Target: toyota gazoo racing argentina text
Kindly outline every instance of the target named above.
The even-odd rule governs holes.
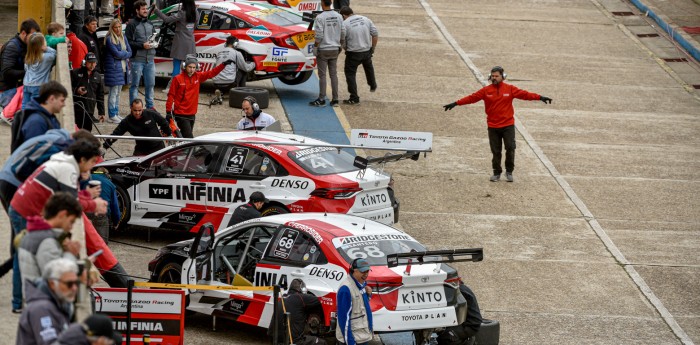
[[[227,227],[235,208],[248,201],[251,193],[261,190],[269,201],[260,210],[262,215],[283,213],[312,212],[347,213],[388,224],[393,224],[398,213],[398,203],[393,196],[389,175],[371,168],[361,169],[353,165],[355,157],[345,151],[330,147],[318,147],[312,146],[327,143],[298,135],[267,132],[236,131],[211,134],[199,137],[195,140],[168,147],[145,157],[129,157],[106,161],[96,166],[106,168],[116,186],[122,217],[115,225],[119,228],[130,225],[186,231],[196,231],[203,223],[212,223],[217,230]]]
[[[467,300],[461,291],[462,283],[458,272],[445,262],[482,261],[483,253],[481,248],[431,252],[409,235],[399,230],[380,223],[349,215],[316,213],[298,213],[277,215],[250,220],[215,233],[210,225],[202,226],[196,238],[169,245],[161,249],[150,263],[151,281],[163,283],[250,286],[265,286],[278,285],[283,293],[294,278],[303,279],[309,292],[318,298],[322,307],[312,313],[309,319],[314,334],[323,336],[333,334],[336,308],[336,292],[347,277],[350,263],[356,258],[366,258],[372,267],[367,281],[373,291],[370,302],[375,333],[413,331],[417,339],[428,339],[427,335],[460,326],[467,321]],[[272,320],[274,307],[271,291],[220,290],[189,290],[187,310],[268,328]]]

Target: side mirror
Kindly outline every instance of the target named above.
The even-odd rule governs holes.
[[[215,229],[212,223],[207,223],[202,225],[199,230],[187,255],[192,259],[194,259],[200,255],[211,249],[213,245],[215,236]]]

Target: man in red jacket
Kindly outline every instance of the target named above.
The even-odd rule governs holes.
[[[193,138],[193,130],[198,107],[200,87],[201,83],[217,75],[229,64],[234,61],[228,60],[211,70],[206,72],[197,72],[198,60],[193,56],[189,54],[185,61],[185,67],[183,72],[173,78],[168,94],[166,105],[166,120],[170,121],[173,116],[184,138]]]
[[[82,67],[82,62],[85,58],[88,51],[86,45],[77,37],[75,33],[69,32],[66,37],[67,38],[69,58],[71,65],[70,69],[76,69]]]
[[[501,161],[503,144],[505,145],[506,153],[505,163],[506,169],[506,178],[508,182],[514,182],[513,175],[516,143],[515,136],[513,99],[532,100],[540,100],[551,105],[553,99],[520,89],[502,81],[507,77],[502,67],[496,66],[491,69],[489,80],[492,84],[486,86],[474,93],[444,106],[445,111],[450,110],[458,105],[471,104],[483,100],[485,105],[485,111],[487,115],[487,121],[490,147],[493,155],[492,161],[493,174],[489,180],[497,183],[502,172]]]

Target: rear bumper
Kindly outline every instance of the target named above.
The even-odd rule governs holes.
[[[391,311],[383,309],[373,312],[372,316],[375,332],[387,332],[408,331],[424,329],[441,328],[449,327],[458,325],[466,316],[466,304],[463,308],[454,306],[417,310],[411,310]],[[461,313],[465,317],[459,317]]]
[[[349,211],[348,214],[357,216],[368,219],[373,220],[386,225],[393,225],[395,221],[395,215],[393,207],[389,206],[384,208],[369,211],[361,212],[357,212]]]

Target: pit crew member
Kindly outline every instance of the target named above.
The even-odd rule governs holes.
[[[318,298],[310,294],[306,293],[306,285],[301,279],[295,278],[290,284],[287,295],[283,299],[284,311],[289,312],[289,330],[288,328],[278,330],[285,333],[290,332],[292,338],[290,343],[298,345],[325,345],[327,341],[316,336],[308,335],[304,334],[305,329],[309,315],[313,311],[322,307]]]
[[[131,103],[131,111],[130,115],[125,117],[114,130],[111,135],[120,136],[127,132],[134,136],[149,137],[161,137],[161,132],[166,136],[170,136],[172,132],[167,122],[157,111],[149,109],[144,109],[143,101],[139,99],[134,99]],[[165,147],[163,141],[156,141],[136,140],[136,145],[134,149],[133,156],[139,156],[147,155]],[[109,139],[104,142],[103,147],[107,150],[117,139]]]
[[[262,112],[255,98],[251,96],[247,96],[242,102],[242,106],[243,118],[238,122],[237,129],[240,130],[260,130],[270,125],[276,121],[274,117],[266,113]]]
[[[365,259],[359,258],[353,260],[349,268],[350,273],[339,289],[337,295],[337,316],[336,339],[341,343],[349,345],[357,345],[366,344],[373,338],[372,313],[369,302],[370,296],[366,282],[370,269],[370,263]]]
[[[198,107],[200,88],[201,83],[219,74],[225,67],[233,62],[233,60],[228,60],[211,70],[206,72],[197,72],[198,61],[195,56],[189,55],[185,60],[185,73],[181,73],[173,78],[168,95],[166,103],[167,121],[173,116],[184,138],[193,138],[193,131]]]
[[[350,95],[349,99],[343,101],[344,104],[357,105],[360,100],[357,89],[356,73],[359,65],[363,66],[367,82],[370,87],[370,92],[376,91],[377,86],[372,59],[373,54],[378,41],[378,30],[371,20],[365,16],[355,15],[349,6],[341,8],[340,13],[344,17],[343,27],[341,35],[341,44],[346,52],[344,71],[346,77],[346,81]]]
[[[241,52],[236,49],[239,41],[235,36],[230,36],[226,39],[225,48],[218,53],[216,64],[217,66],[229,60],[233,60],[234,63],[226,66],[223,71],[213,78],[212,79],[217,88],[222,89],[225,91],[231,88],[244,86],[246,85],[247,73],[255,69],[256,65],[254,61],[247,62]]]
[[[502,172],[501,162],[502,150],[502,145],[505,144],[506,155],[505,162],[507,182],[514,182],[513,175],[516,144],[515,138],[514,111],[512,103],[514,98],[525,100],[540,100],[551,105],[552,99],[535,93],[531,93],[504,82],[507,76],[501,66],[494,66],[489,77],[491,85],[487,85],[476,92],[444,106],[445,111],[450,110],[458,105],[473,104],[483,99],[487,118],[489,141],[492,154],[492,164],[493,174],[489,180],[497,183]]]
[[[257,191],[252,193],[249,198],[249,202],[245,204],[239,206],[235,209],[229,222],[228,226],[231,226],[247,220],[261,217],[261,213],[259,211],[265,203],[270,202],[266,198],[262,192]]]
[[[332,0],[321,0],[323,12],[317,16],[314,22],[313,29],[315,32],[315,41],[319,82],[319,95],[317,99],[308,103],[312,106],[324,106],[326,102],[326,70],[330,75],[332,94],[331,106],[338,106],[338,92],[337,61],[341,48],[340,41],[343,22],[343,18],[338,12],[331,10]]]

